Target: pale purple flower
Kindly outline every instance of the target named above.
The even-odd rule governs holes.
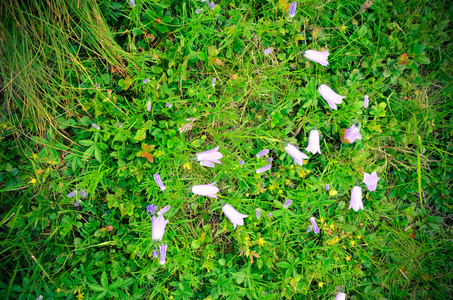
[[[312,231],[313,227],[311,225],[307,227],[307,233]]]
[[[373,191],[375,191],[377,187],[377,184],[380,179],[377,175],[377,172],[375,171],[371,173],[371,175],[367,173],[364,173],[364,178],[363,183],[365,183],[367,188],[370,192]]]
[[[284,208],[288,208],[292,203],[292,199],[290,199],[286,201],[284,205]]]
[[[95,88],[99,88],[100,86],[97,82],[95,85]]]
[[[83,191],[79,191],[81,192],[79,193],[82,198],[86,196],[86,191],[85,190],[81,190]]]
[[[272,217],[272,213],[268,213],[268,217]]]
[[[351,143],[358,139],[362,139],[362,137],[360,133],[360,126],[353,125],[348,129],[347,129],[345,134],[344,139],[348,140]]]
[[[75,196],[76,194],[77,196],[77,190],[75,190],[73,191],[66,196],[70,198]]]
[[[270,54],[272,50],[271,48],[268,48],[264,50],[264,55],[266,55],[266,56]]]
[[[320,232],[320,230],[316,222],[316,219],[313,217],[311,217],[310,220],[312,225],[311,225],[315,234],[319,234]]]
[[[158,257],[158,251],[157,250],[153,250],[152,255],[155,259],[156,258]]]
[[[213,183],[205,185],[194,185],[192,188],[192,192],[197,195],[205,196],[213,198],[217,198],[217,196],[215,194],[220,190],[215,186],[216,182]]]
[[[158,212],[157,211],[157,215],[160,215],[158,216],[162,215],[171,209],[171,206],[167,206],[163,208]]]
[[[306,149],[307,152],[312,152],[310,153],[315,154],[317,153],[321,154],[320,145],[320,135],[318,131],[319,130],[314,129],[312,130],[311,130],[309,134],[309,138],[308,145]]]
[[[118,122],[116,124],[117,127],[121,128],[122,126],[122,124]]]
[[[256,173],[259,174],[264,172],[270,169],[271,168],[271,164],[267,164],[267,165],[256,170]]]
[[[166,188],[161,179],[159,174],[154,174],[153,176],[156,183],[163,192]]]
[[[41,295],[35,300],[42,300],[43,298],[43,296]]]
[[[297,2],[292,2],[290,8],[289,16],[292,18],[295,16],[297,6]]]
[[[346,300],[346,294],[342,292],[340,292],[336,295],[335,300]]]
[[[245,161],[244,163],[244,160],[240,160],[239,163],[239,165],[242,165],[240,166],[244,165]]]
[[[165,232],[165,228],[169,220],[165,220],[163,216],[161,215],[158,217],[152,216],[152,240],[157,243],[157,242],[161,241],[163,237]]]
[[[147,104],[147,111],[150,112],[151,110],[151,101],[148,101]]]
[[[369,104],[369,99],[368,95],[365,95],[364,98],[364,108],[367,108]]]
[[[267,149],[265,149],[256,154],[256,157],[259,158],[268,154],[269,152],[269,150]]]
[[[257,208],[256,211],[256,215],[257,219],[260,219],[261,217],[261,212],[259,208]]]
[[[194,12],[197,14],[201,13],[203,10],[204,9],[198,9]]]
[[[215,8],[215,4],[216,3],[212,2],[209,4],[209,8],[212,10],[216,9]]]
[[[135,6],[135,1],[134,0],[130,0],[129,3],[132,8],[136,7]]]
[[[214,86],[215,86],[216,80],[216,79],[214,76],[211,80],[211,85]]]
[[[93,123],[92,124],[91,123],[92,127],[98,130],[100,130],[100,128],[97,124]]]
[[[289,186],[290,188],[294,188],[294,184],[292,183],[290,183]]]
[[[296,165],[302,166],[303,162],[303,159],[308,159],[309,157],[305,154],[300,151],[297,147],[291,144],[289,144],[285,147],[285,151],[293,158]]]
[[[271,157],[267,159],[267,162],[270,163],[273,161],[272,157]]]
[[[199,161],[201,165],[209,167],[215,167],[214,163],[216,163],[220,164],[222,163],[218,160],[223,157],[223,153],[218,152],[219,148],[219,146],[217,146],[217,147],[210,150],[204,151],[197,154],[196,155],[197,160]]]
[[[147,206],[147,210],[146,208],[147,213],[151,214],[151,215],[155,214],[157,210],[157,206],[154,205],[154,203],[152,204]]]
[[[168,108],[171,108],[172,106],[172,104],[168,102],[164,105]]]
[[[163,266],[165,264],[166,258],[167,244],[162,244],[159,246],[160,254],[160,264]]]
[[[318,63],[324,66],[330,65],[329,64],[327,60],[330,53],[329,54],[328,50],[324,51],[307,50],[304,52],[304,56],[311,61]]]
[[[248,215],[245,215],[240,213],[236,210],[229,204],[225,204],[222,208],[222,210],[224,213],[232,223],[235,230],[237,225],[244,225],[244,218],[248,217]]]
[[[325,185],[325,190],[328,191],[330,190],[330,185],[328,184]]]
[[[77,207],[81,205],[81,201],[79,200],[77,200],[74,204],[75,207]]]
[[[349,209],[353,208],[353,210],[357,212],[360,209],[364,210],[363,206],[362,197],[362,190],[360,186],[354,186],[354,187],[351,194],[351,199]]]
[[[337,108],[336,104],[340,104],[342,103],[342,99],[346,97],[347,96],[342,96],[333,91],[331,88],[324,84],[318,88],[318,90],[321,95],[326,101],[331,109],[336,110],[337,110]]]
[[[143,79],[142,83],[145,84],[149,83],[150,79]]]

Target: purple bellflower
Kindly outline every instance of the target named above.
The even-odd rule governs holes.
[[[306,230],[307,233],[312,231],[313,229],[313,228],[310,224],[307,228],[307,232]]]
[[[133,9],[135,6],[135,1],[134,0],[130,0],[129,3],[129,4]]]
[[[286,201],[284,205],[284,208],[288,208],[292,203],[292,199],[290,199]]]
[[[161,179],[159,174],[154,174],[153,176],[156,183],[163,192],[166,188]]]
[[[328,184],[325,185],[325,190],[328,191],[330,190],[330,185]]]
[[[373,191],[375,191],[377,187],[377,184],[380,179],[377,175],[377,172],[375,171],[371,173],[371,175],[367,173],[364,173],[364,178],[363,183],[365,183],[367,188],[370,192]]]
[[[360,209],[364,210],[363,206],[362,197],[362,190],[360,186],[354,186],[351,195],[350,205],[348,209],[354,208],[352,209],[357,212]]]
[[[194,12],[197,14],[201,13],[203,10],[204,9],[198,9]]]
[[[218,198],[215,194],[220,190],[215,186],[216,182],[213,183],[205,185],[194,185],[192,188],[192,192],[197,195],[205,196],[213,198]]]
[[[310,220],[312,225],[311,225],[315,234],[319,234],[320,232],[320,230],[316,222],[316,219],[313,217],[311,217]]]
[[[160,254],[160,264],[163,266],[165,264],[166,258],[167,244],[162,244],[159,246]]]
[[[151,101],[148,101],[147,104],[147,111],[150,112],[151,110]]]
[[[257,219],[260,219],[261,217],[261,212],[259,208],[257,208],[256,211],[256,215]]]
[[[321,95],[326,101],[331,109],[333,110],[337,110],[337,108],[336,104],[340,104],[342,103],[342,99],[346,97],[347,96],[342,96],[333,91],[331,88],[326,85],[322,84],[318,89],[318,90]]]
[[[216,3],[212,2],[209,4],[209,8],[212,10],[216,9],[215,8],[215,4]]]
[[[214,76],[211,80],[211,84],[214,88],[216,82],[216,78]]]
[[[272,213],[268,213],[268,217],[272,217]]]
[[[249,216],[240,213],[236,210],[229,204],[225,204],[222,208],[222,210],[224,213],[232,223],[235,230],[237,225],[244,225],[244,219]]]
[[[163,216],[161,215],[158,217],[152,216],[152,240],[157,243],[157,242],[161,241],[163,237],[165,232],[165,228],[169,220],[165,220]]]
[[[80,196],[83,197],[81,198],[86,197],[86,192],[87,191],[84,190],[80,191]]]
[[[157,250],[153,250],[152,255],[155,259],[156,258],[160,255],[158,255],[158,251]]]
[[[41,295],[35,300],[42,300],[43,298],[43,296]]]
[[[314,129],[312,130],[311,130],[309,134],[309,138],[308,145],[306,149],[307,152],[312,152],[310,153],[315,154],[317,153],[321,154],[320,145],[320,135],[318,131],[319,130]]]
[[[364,108],[367,108],[369,104],[369,99],[368,95],[365,95],[364,98]]]
[[[360,133],[360,126],[353,125],[348,129],[347,129],[345,134],[344,139],[348,140],[351,144],[356,140],[358,139],[362,139],[362,137]]]
[[[303,159],[308,159],[309,157],[305,154],[300,151],[297,147],[291,144],[289,144],[285,147],[285,151],[293,158],[296,165],[302,166],[303,162]]]
[[[336,295],[335,300],[346,300],[346,294],[342,292],[340,292]]]
[[[290,8],[289,15],[292,19],[295,15],[297,6],[297,2],[292,2]]]
[[[97,124],[93,123],[92,124],[91,123],[92,127],[98,130],[100,130],[100,128]]]
[[[150,79],[146,78],[148,79],[143,79],[142,83],[145,84],[149,83]]]
[[[271,164],[267,164],[267,165],[256,170],[256,173],[259,174],[265,172],[271,168]]]
[[[324,51],[307,50],[304,52],[304,56],[309,60],[320,64],[324,66],[330,65],[329,64],[327,60],[330,53],[329,54],[328,50]]]
[[[73,191],[66,196],[70,198],[75,196],[76,194],[77,196],[77,190],[75,190]]]
[[[162,215],[171,209],[171,206],[167,206],[163,208],[157,212],[157,215],[160,215],[158,216]]]
[[[240,160],[239,163],[239,165],[242,165],[240,166],[244,165],[245,161],[244,163],[244,160]]]
[[[261,150],[258,154],[257,152],[256,156],[258,158],[262,157],[268,154],[269,152],[269,150],[267,149],[263,149],[265,150]]]
[[[214,163],[216,163],[220,164],[222,163],[218,160],[223,157],[223,153],[218,152],[219,148],[219,146],[217,146],[217,147],[210,150],[204,151],[197,154],[196,155],[197,160],[199,161],[201,165],[209,167],[215,167]]]
[[[155,204],[153,202],[152,204],[147,206],[146,211],[148,213],[152,215],[156,213],[157,209],[157,206],[153,205]]]
[[[270,48],[268,48],[264,50],[264,55],[268,56],[272,51],[272,49]]]

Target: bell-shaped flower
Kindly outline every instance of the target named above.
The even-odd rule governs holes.
[[[364,108],[367,108],[369,104],[369,99],[368,95],[365,95],[364,98]]]
[[[201,13],[203,10],[204,9],[198,9],[194,12],[197,14]]]
[[[92,124],[91,123],[92,127],[98,130],[100,130],[100,128],[97,124],[93,123]]]
[[[152,107],[151,106],[151,101],[148,101],[147,104],[147,111],[150,112]]]
[[[309,157],[305,154],[300,151],[297,147],[291,144],[289,144],[285,147],[285,151],[293,158],[296,165],[298,165],[302,166],[303,162],[303,159],[308,159]]]
[[[216,82],[216,78],[214,76],[211,80],[211,84],[214,88]]]
[[[342,292],[340,292],[336,295],[335,300],[346,300],[346,294]]]
[[[265,172],[271,168],[271,164],[267,164],[267,165],[256,170],[256,173],[259,174]]]
[[[117,121],[116,126],[120,128],[122,127],[122,124],[119,122],[118,123]]]
[[[358,139],[362,139],[362,137],[360,133],[360,126],[353,125],[348,129],[346,129],[346,133],[345,134],[344,139],[349,141],[351,143]]]
[[[284,205],[284,208],[288,208],[292,203],[292,199],[290,199],[286,201]]]
[[[273,50],[270,48],[268,48],[264,50],[264,55],[268,56],[271,52]]]
[[[289,15],[292,19],[295,15],[297,6],[297,2],[292,2],[290,8]]]
[[[318,88],[318,90],[321,95],[326,101],[331,109],[336,110],[337,110],[337,108],[336,104],[340,104],[342,103],[342,99],[346,97],[347,96],[342,96],[333,91],[331,88],[324,84]]]
[[[86,192],[87,191],[84,190],[80,191],[80,195],[81,197],[85,197],[86,196]]]
[[[159,246],[160,254],[160,264],[163,266],[165,264],[166,258],[167,244],[162,244]]]
[[[66,196],[70,198],[75,196],[76,194],[77,196],[77,190],[75,190],[73,191]]]
[[[156,183],[163,192],[166,188],[161,179],[159,174],[154,174],[153,176]]]
[[[377,172],[375,171],[371,173],[371,175],[367,173],[364,173],[364,178],[363,183],[365,183],[368,190],[371,191],[375,191],[377,187],[377,184],[380,179],[377,175]]]
[[[320,145],[320,135],[318,131],[319,130],[314,129],[312,130],[311,130],[309,134],[309,138],[308,145],[306,149],[307,152],[312,152],[310,153],[315,154],[317,153],[321,154]]]
[[[223,157],[223,153],[218,152],[219,148],[219,146],[217,146],[217,147],[210,150],[204,151],[197,154],[196,155],[197,160],[199,161],[201,165],[209,167],[215,167],[214,163],[216,163],[220,164],[222,163],[218,160]]]
[[[311,216],[310,221],[312,225],[311,225],[315,234],[319,234],[320,232],[320,230],[316,222],[316,220],[313,216],[312,218]]]
[[[239,165],[242,165],[240,166],[244,165],[245,161],[244,163],[244,160],[240,160],[239,163]]]
[[[154,215],[152,218],[152,240],[157,243],[157,242],[161,241],[164,235],[165,231],[166,225],[169,221],[170,220],[165,220],[163,216],[161,214],[160,216],[156,218]]]
[[[163,208],[158,212],[157,211],[157,215],[160,215],[158,216],[162,215],[171,209],[171,206],[167,206]]]
[[[268,213],[268,217],[272,217],[272,213]]]
[[[150,79],[146,78],[147,79],[143,79],[142,83],[145,84],[149,83],[150,81]]]
[[[152,204],[147,206],[146,211],[147,213],[152,215],[156,213],[157,209],[157,205],[156,207],[154,204],[153,202]]]
[[[312,231],[313,229],[313,228],[310,224],[307,228],[307,231],[306,232],[308,233]]]
[[[235,230],[237,225],[244,225],[244,218],[248,217],[248,215],[245,215],[240,213],[236,210],[229,204],[225,204],[222,208],[222,210],[224,213],[232,223]]]
[[[256,211],[256,215],[257,219],[260,219],[261,217],[261,212],[259,208],[257,208]]]
[[[129,4],[133,9],[135,6],[135,1],[134,0],[130,0],[129,3]]]
[[[354,186],[351,195],[350,205],[348,209],[352,209],[357,212],[360,209],[364,210],[363,206],[362,197],[362,190],[360,186]]]
[[[153,250],[152,255],[154,258],[157,258],[159,255],[157,250]]]
[[[42,300],[43,298],[43,296],[41,295],[35,300]]]
[[[217,198],[217,196],[215,194],[220,190],[215,186],[213,186],[217,183],[215,182],[207,185],[194,185],[192,188],[192,192],[197,195],[205,196],[213,198]]]
[[[327,60],[330,53],[329,54],[328,50],[324,51],[307,50],[304,52],[304,56],[311,61],[318,63],[324,66],[330,65],[329,64]]]
[[[325,190],[328,191],[330,190],[330,185],[328,184],[325,185]]]
[[[263,149],[265,150],[262,150],[256,154],[256,157],[259,158],[264,156],[268,154],[269,152],[269,150],[267,149]]]
[[[209,8],[212,10],[216,9],[215,8],[215,4],[216,3],[212,2],[209,4]]]

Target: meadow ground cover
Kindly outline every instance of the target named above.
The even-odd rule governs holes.
[[[453,292],[452,198],[453,134],[451,11],[447,1],[305,1],[263,0],[179,1],[37,0],[23,1],[5,0],[0,5],[0,55],[2,114],[0,133],[1,248],[0,297],[4,299],[190,299],[448,299]]]

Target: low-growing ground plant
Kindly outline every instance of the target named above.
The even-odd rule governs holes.
[[[8,0],[0,4],[2,47],[0,54],[2,113],[0,128],[1,254],[0,298],[9,299],[410,299],[447,299],[452,292],[452,145],[451,24],[452,13],[446,1],[313,1],[259,0],[250,1],[148,0],[115,1],[97,0],[31,1],[20,3]]]

